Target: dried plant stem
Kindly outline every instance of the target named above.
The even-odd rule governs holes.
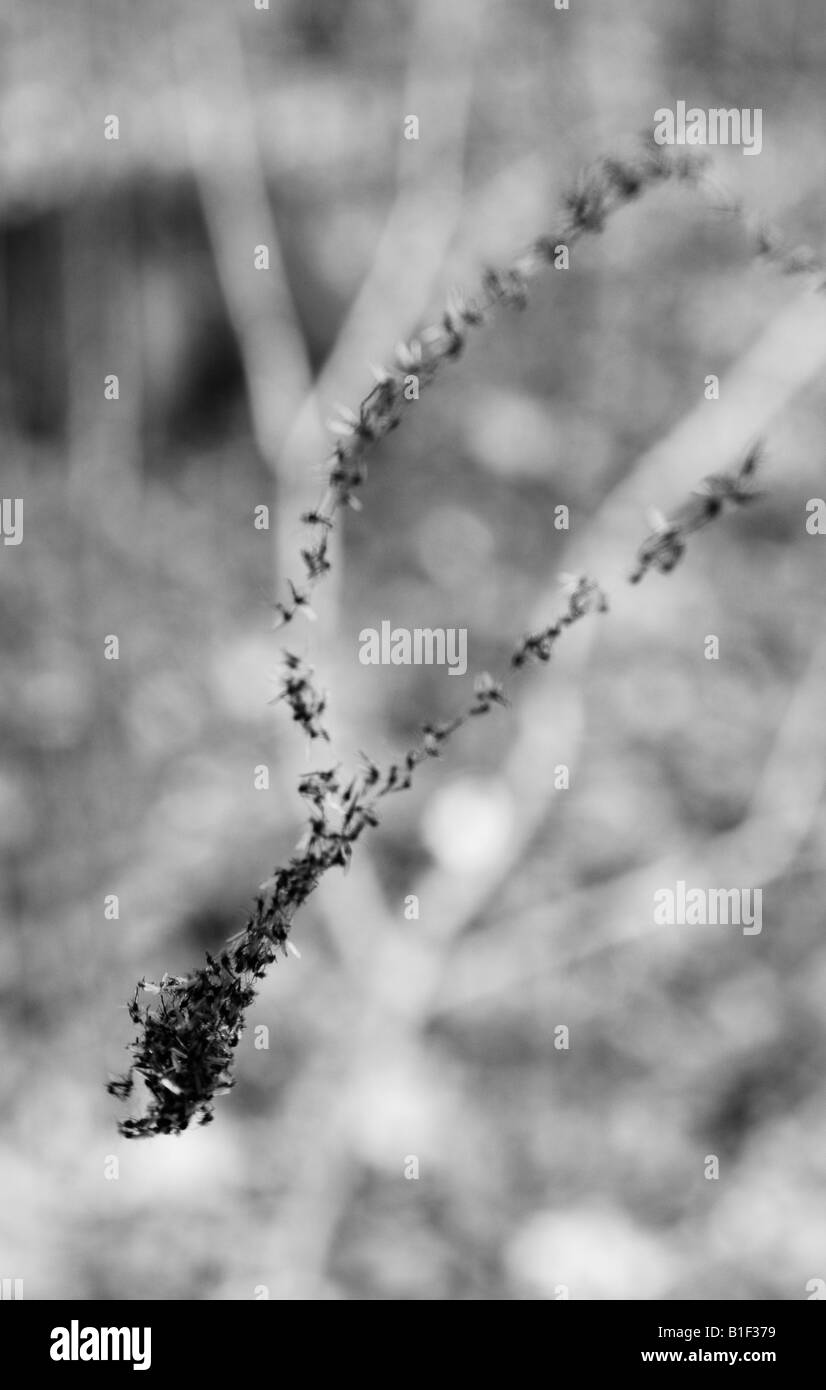
[[[194,1118],[204,1124],[212,1118],[214,1098],[233,1084],[232,1061],[257,984],[280,953],[287,954],[293,919],[330,868],[347,867],[364,830],[377,826],[384,797],[409,788],[418,766],[439,753],[466,722],[509,702],[505,679],[477,676],[472,703],[447,721],[422,725],[422,740],[384,772],[366,757],[361,771],[347,780],[335,766],[302,776],[298,789],[310,806],[305,833],[290,861],[261,885],[248,921],[216,959],[207,954],[205,966],[182,978],[165,975],[158,984],[141,981],[129,1006],[130,1018],[142,1030],[131,1046],[133,1061],[128,1073],[109,1084],[110,1093],[125,1099],[133,1093],[136,1075],[142,1077],[151,1095],[145,1115],[121,1122],[121,1133],[130,1138],[183,1131]],[[368,451],[400,423],[407,403],[462,351],[470,331],[486,323],[501,305],[524,307],[532,279],[554,263],[560,247],[603,229],[610,214],[655,185],[672,178],[702,184],[719,206],[720,190],[696,153],[676,152],[647,144],[631,159],[603,159],[584,171],[564,198],[559,224],[553,233],[539,237],[504,270],[488,269],[473,299],[453,293],[439,321],[397,348],[393,367],[375,369],[376,384],[355,412],[342,410],[323,497],[316,509],[303,515],[309,538],[301,553],[306,571],[301,584],[289,583],[291,600],[276,604],[280,624],[289,623],[299,611],[310,611],[311,592],[330,570],[329,541],[340,509],[358,505],[357,491],[365,480]],[[667,574],[683,558],[687,537],[719,516],[727,506],[740,506],[758,495],[752,486],[760,448],[753,445],[736,471],[712,475],[669,519],[661,518],[639,549],[630,581],[636,584],[651,568]],[[532,661],[547,662],[563,632],[588,614],[607,611],[607,596],[593,580],[581,576],[570,581],[567,607],[555,621],[521,639],[509,661],[512,676]],[[328,738],[322,722],[327,697],[314,686],[311,668],[286,651],[280,694],[310,739]],[[787,274],[822,273],[823,268],[808,248],[789,249],[778,234],[723,193],[723,210],[741,220],[753,238],[753,250]],[[143,1005],[142,992],[155,1001]]]

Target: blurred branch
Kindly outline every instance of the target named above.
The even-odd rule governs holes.
[[[256,444],[266,465],[278,481],[281,468],[280,453],[291,418],[311,390],[312,370],[291,294],[261,159],[254,111],[235,14],[218,0],[210,0],[206,6],[199,4],[198,45],[194,49],[191,30],[172,25],[171,39],[193,167],[214,252],[217,271],[242,358]],[[269,250],[269,269],[265,274],[254,266],[253,249],[263,243]],[[282,507],[289,502],[279,481],[277,503]],[[230,128],[224,119],[227,111],[235,113]],[[223,94],[215,100],[216,88]]]
[[[363,381],[366,362],[390,349],[398,336],[398,325],[416,318],[424,310],[461,212],[465,143],[473,77],[473,63],[478,30],[468,31],[461,14],[437,0],[419,0],[413,9],[409,59],[399,123],[401,129],[403,113],[414,112],[439,131],[424,143],[398,141],[397,190],[366,276],[342,323],[319,376],[299,408],[284,441],[281,464],[290,506],[279,515],[280,537],[279,554],[299,556],[294,529],[300,514],[311,515],[318,511],[319,475],[308,463],[329,453],[329,429],[322,421],[322,403],[354,397]],[[336,607],[342,557],[339,533],[325,529],[325,555],[331,563],[326,573],[329,596],[326,608]],[[327,638],[335,628],[327,611],[322,616],[321,631]],[[440,66],[433,67],[433,52],[440,53]],[[444,82],[443,67],[450,71],[450,82]]]
[[[662,931],[643,910],[652,903],[652,889],[670,882],[759,884],[763,889],[784,876],[793,865],[823,803],[826,786],[826,731],[822,718],[822,700],[826,677],[826,628],[820,633],[808,665],[793,687],[784,716],[777,727],[743,821],[738,826],[679,852],[672,850],[638,869],[612,877],[610,881],[566,895],[564,901],[545,903],[538,910],[524,914],[514,937],[515,950],[504,951],[499,928],[477,933],[451,957],[449,970],[442,971],[431,1020],[524,986],[544,972],[566,970],[604,952]],[[589,919],[605,924],[582,943],[566,950],[564,943],[572,934],[571,924],[586,913]],[[524,947],[533,940],[539,949],[535,957]],[[563,949],[552,950],[556,940]]]

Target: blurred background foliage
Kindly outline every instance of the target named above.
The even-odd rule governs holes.
[[[301,955],[271,972],[238,1053],[238,1082],[210,1128],[144,1144],[120,1141],[105,1084],[132,1033],[123,1004],[139,976],[184,971],[239,927],[257,884],[293,849],[303,818],[294,775],[319,761],[269,699],[282,640],[269,620],[300,543],[299,511],[317,499],[334,402],[358,403],[370,368],[460,284],[552,224],[560,190],[580,165],[650,126],[659,105],[762,107],[763,154],[716,151],[721,177],[800,240],[823,247],[826,38],[819,0],[646,0],[554,6],[539,0],[273,0],[267,13],[245,2],[6,0],[0,124],[0,417],[4,495],[25,499],[24,544],[0,549],[0,853],[2,857],[0,1275],[24,1278],[26,1298],[243,1298],[448,1299],[573,1298],[804,1298],[807,1280],[826,1276],[823,890],[823,541],[805,534],[804,500],[822,492],[824,390],[803,342],[793,407],[773,421],[765,502],[699,535],[673,577],[646,579],[626,613],[535,677],[512,776],[516,713],[479,721],[393,805],[351,875],[326,882],[295,926]],[[667,189],[628,211],[535,289],[529,308],[483,332],[374,456],[362,514],[348,516],[335,576],[319,593],[319,625],[289,633],[332,694],[336,757],[391,759],[427,717],[449,716],[470,689],[443,669],[361,668],[357,635],[364,626],[467,626],[471,671],[500,665],[542,594],[555,614],[554,578],[609,496],[684,416],[715,422],[703,378],[727,375],[802,289],[750,263],[742,232],[685,191]],[[652,891],[682,878],[699,886],[764,886],[764,934],[746,939],[730,928],[652,928]],[[551,528],[556,504],[571,508],[571,535]],[[555,764],[571,764],[571,790],[553,791]],[[252,247],[270,246],[271,271],[253,270]],[[721,661],[702,659],[708,632],[721,636]],[[420,141],[401,139],[405,114],[419,115]],[[103,140],[104,115],[119,115],[120,140]],[[104,401],[103,378],[118,373],[121,399]],[[708,470],[700,454],[682,476],[689,487]],[[103,660],[105,635],[119,635],[120,661]],[[270,791],[252,789],[258,763],[271,768]],[[272,508],[269,533],[252,527],[260,503]],[[721,1158],[720,1181],[702,1176],[707,1153]],[[553,1047],[559,1023],[571,1028],[570,1051]],[[104,920],[104,896],[115,892],[120,920]],[[420,920],[403,917],[409,893],[420,896]],[[256,1024],[269,1027],[269,1050],[254,1048]],[[419,1181],[404,1179],[406,1156],[419,1157]]]

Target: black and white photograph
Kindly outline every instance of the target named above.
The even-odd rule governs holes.
[[[79,0],[1,0],[0,130],[0,1286],[6,1327],[31,1304],[53,1304],[37,1363],[117,1361],[160,1372],[163,1306],[225,1302],[545,1302],[562,1346],[582,1303],[594,1343],[613,1318],[644,1316],[625,1362],[762,1362],[791,1373],[796,1335],[782,1338],[774,1305],[826,1301],[826,8],[816,0]],[[788,1318],[812,1336],[814,1309]]]

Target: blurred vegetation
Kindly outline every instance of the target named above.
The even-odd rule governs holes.
[[[208,1129],[139,1145],[119,1140],[105,1079],[123,1068],[133,981],[188,969],[239,927],[256,886],[293,848],[303,817],[294,775],[311,763],[281,706],[267,706],[280,644],[269,609],[300,540],[299,511],[318,494],[331,410],[365,394],[370,366],[460,283],[542,230],[570,173],[677,101],[764,108],[762,156],[718,151],[722,176],[799,240],[823,248],[825,41],[816,0],[598,3],[556,13],[546,0],[286,0],[265,12],[234,3],[7,3],[3,7],[7,79],[0,97],[0,412],[4,496],[25,499],[24,544],[0,549],[0,801],[3,1135],[0,1139],[0,1274],[24,1279],[26,1298],[253,1298],[468,1299],[552,1298],[561,1283],[577,1298],[797,1299],[823,1270],[824,1094],[823,559],[804,527],[804,499],[822,494],[824,385],[801,370],[795,404],[772,423],[765,502],[698,535],[673,577],[650,576],[583,658],[539,674],[528,772],[544,810],[523,836],[522,786],[508,772],[515,720],[498,713],[473,728],[390,809],[363,862],[321,888],[294,932],[302,957],[272,971],[239,1052],[239,1082]],[[468,351],[373,458],[363,513],[349,517],[338,568],[301,643],[332,695],[338,756],[390,759],[428,716],[448,716],[461,699],[444,669],[361,668],[357,636],[364,626],[467,626],[471,671],[496,667],[609,495],[680,420],[701,409],[705,375],[728,375],[801,289],[751,265],[737,228],[669,189],[619,220]],[[651,927],[652,890],[681,878],[715,886],[764,885],[764,934]],[[572,789],[543,796],[556,764],[571,762]],[[254,278],[252,246],[276,249],[268,276]],[[571,507],[571,538],[550,524],[557,503]],[[708,632],[721,636],[720,663],[701,656]],[[420,141],[401,139],[407,112],[420,116]],[[272,507],[271,531],[253,529],[257,505]],[[258,763],[270,765],[270,792],[252,788]],[[120,400],[104,401],[104,376],[119,374]],[[707,1153],[721,1157],[720,1181],[702,1176]],[[106,114],[119,115],[120,140],[102,139]],[[119,635],[120,661],[103,660],[106,635]],[[571,1028],[570,1051],[553,1047],[557,1024]],[[120,919],[104,920],[104,896],[117,893]],[[408,894],[420,895],[420,920],[404,919]],[[253,1025],[269,1027],[269,1050],[256,1049]],[[404,1179],[406,1156],[419,1157],[419,1181]]]

